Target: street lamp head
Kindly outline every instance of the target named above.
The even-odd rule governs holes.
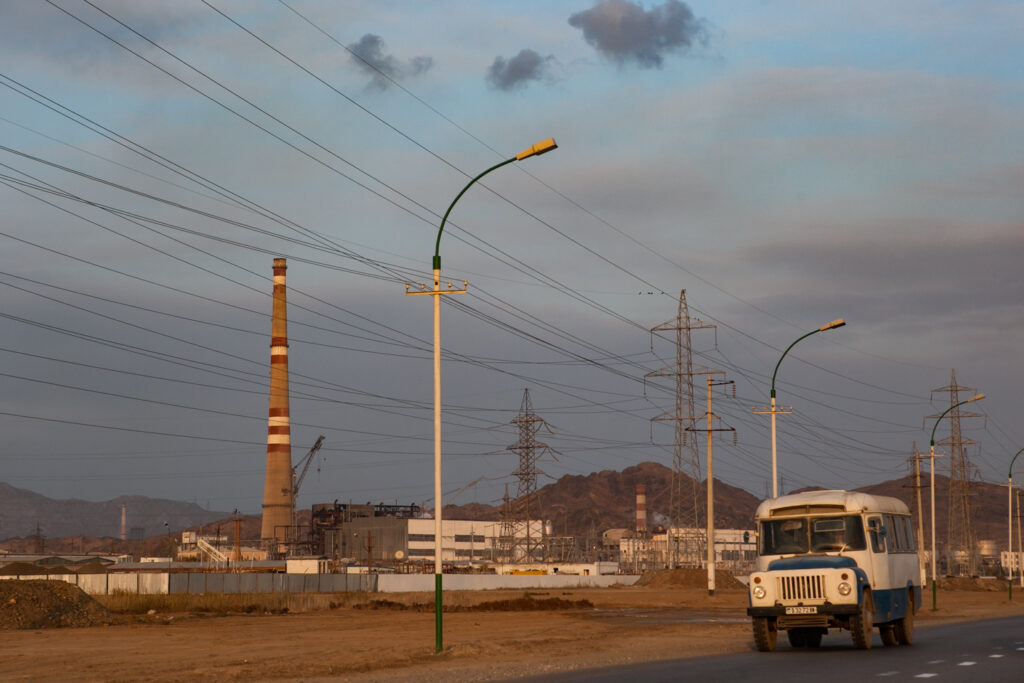
[[[823,332],[829,330],[841,327],[847,325],[844,319],[840,318],[832,321],[820,327],[819,331]]]
[[[532,156],[537,156],[553,150],[557,148],[557,144],[553,138],[549,138],[537,143],[517,154],[515,158],[517,161],[525,159]]]
[[[967,400],[967,402],[973,402],[985,398],[985,395],[982,393],[980,393]]]

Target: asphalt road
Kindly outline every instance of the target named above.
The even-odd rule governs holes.
[[[534,683],[565,682],[609,682],[650,683],[676,681],[712,681],[778,683],[808,680],[836,683],[872,681],[887,683],[898,681],[931,681],[935,683],[968,682],[999,683],[1024,681],[1024,617],[1009,618],[917,628],[913,646],[882,647],[876,628],[872,648],[866,651],[854,649],[848,631],[831,631],[818,649],[792,649],[782,633],[776,652],[768,653],[751,652],[729,655],[664,661],[520,679]]]

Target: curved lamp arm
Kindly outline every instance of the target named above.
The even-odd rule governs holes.
[[[444,215],[437,235],[432,265],[434,270],[439,270],[441,266],[441,261],[439,253],[440,240],[448,217],[454,206],[467,190],[482,177],[499,168],[508,164],[534,156],[538,156],[558,148],[553,138],[548,138],[524,150],[515,156],[499,163],[491,167],[474,177],[458,194],[451,203]]]
[[[955,404],[943,412],[938,418],[932,430],[930,440],[930,446],[934,448],[934,436],[937,427],[942,418],[956,407],[985,398],[985,394],[978,394],[973,397]]]
[[[817,329],[807,333],[800,337],[792,343],[789,346],[783,353],[776,365],[772,376],[771,391],[771,396],[773,399],[776,395],[775,386],[776,376],[782,361],[788,353],[797,343],[810,336],[818,333],[844,326],[846,324],[844,320],[840,318],[824,325]]]
[[[1008,473],[1008,480],[1012,480],[1012,472],[1014,463],[1018,456],[1023,452],[1024,452],[1024,448],[1022,448],[1014,455],[1011,461]]]

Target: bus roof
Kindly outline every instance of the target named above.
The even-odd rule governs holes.
[[[884,496],[878,496],[860,492],[840,490],[819,490],[781,496],[777,498],[763,501],[758,507],[755,514],[756,519],[784,516],[815,514],[830,514],[871,512],[909,514],[909,510],[905,503],[895,498]]]

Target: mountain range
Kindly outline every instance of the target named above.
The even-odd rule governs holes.
[[[102,502],[91,502],[74,499],[56,500],[0,482],[0,538],[11,540],[3,546],[25,552],[44,535],[54,550],[64,545],[53,540],[71,536],[79,548],[119,546],[121,504],[126,506],[129,529],[149,540],[143,547],[158,547],[169,534],[202,526],[230,535],[232,527],[229,513],[205,510],[197,504],[129,495]],[[668,525],[672,470],[658,463],[646,462],[617,471],[605,470],[585,475],[567,475],[539,489],[533,515],[551,522],[554,535],[597,540],[605,530],[613,528],[635,529],[636,484],[646,485],[648,526]],[[1001,547],[1007,536],[1006,492],[1002,486],[976,481],[971,485],[972,525],[976,540],[995,540]],[[715,479],[714,488],[715,527],[719,528],[750,529],[759,499],[748,492]],[[868,493],[891,496],[905,501],[916,519],[917,506],[912,475],[857,489]],[[445,506],[444,515],[446,519],[500,520],[502,507],[478,503]],[[936,474],[936,528],[939,541],[947,536],[949,479]],[[254,538],[259,532],[259,516],[244,516],[243,538]],[[922,476],[923,515],[926,531],[930,524],[928,477]],[[697,486],[697,497],[706,502],[705,484]],[[299,512],[299,524],[308,523],[308,511]]]

